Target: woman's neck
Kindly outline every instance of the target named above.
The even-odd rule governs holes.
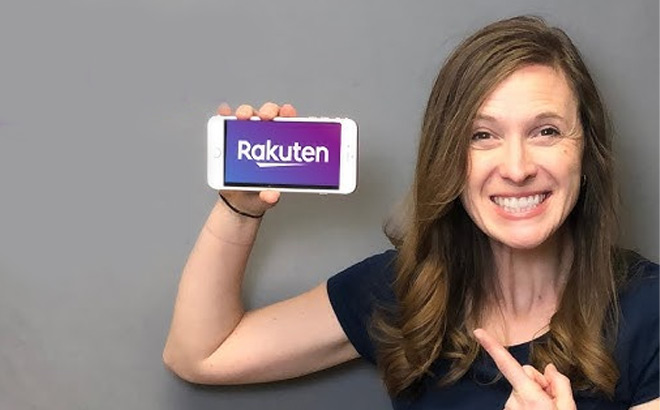
[[[557,308],[560,295],[567,278],[572,258],[572,245],[569,236],[559,232],[535,249],[527,250],[513,249],[501,243],[491,242],[495,265],[494,291],[491,296],[486,314],[487,327],[493,326],[503,342],[509,344],[529,340],[531,336],[543,333]]]

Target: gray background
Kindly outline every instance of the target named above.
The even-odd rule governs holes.
[[[361,133],[359,191],[349,196],[286,195],[280,205],[265,219],[251,263],[245,293],[248,306],[260,306],[308,289],[342,268],[388,246],[379,226],[395,202],[405,193],[412,173],[420,118],[434,76],[450,49],[475,29],[497,18],[534,12],[565,28],[581,49],[610,107],[618,134],[617,155],[626,210],[623,216],[624,243],[658,261],[658,2],[644,1],[390,1],[267,2],[118,0],[113,2],[64,0],[31,2],[2,1],[0,16],[0,409],[249,409],[278,408],[353,409],[390,407],[374,370],[358,361],[310,377],[267,385],[209,388],[191,386],[170,375],[161,364],[161,352],[168,327],[179,274],[198,232],[217,196],[205,183],[205,123],[220,102],[260,104],[265,101],[294,102],[301,115],[350,116],[358,121]]]

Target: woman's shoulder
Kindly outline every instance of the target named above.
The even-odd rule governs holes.
[[[376,307],[391,304],[395,298],[391,286],[394,276],[394,265],[397,253],[392,249],[387,251],[374,255],[352,265],[328,279],[327,288],[329,299],[336,316],[346,335],[361,356],[375,364],[375,349],[372,341],[368,333],[370,319]]]
[[[623,279],[619,288],[619,302],[621,321],[620,337],[633,337],[641,332],[646,331],[649,327],[658,326],[660,295],[659,268],[657,264],[647,259],[635,252],[626,250],[622,252],[622,262],[619,269],[623,270]]]
[[[659,367],[658,356],[659,344],[660,288],[658,264],[651,261],[632,251],[626,251],[622,267],[625,271],[625,276],[619,291],[619,305],[620,309],[619,326],[615,354],[621,376],[617,388],[617,396],[635,405],[657,398]]]
[[[652,303],[657,312],[659,298],[660,296],[658,291],[659,279],[659,268],[658,264],[651,261],[642,256],[637,252],[629,250],[621,250],[621,261],[619,269],[623,271],[622,273],[623,279],[619,288],[619,294],[620,302],[622,307],[634,308],[646,305],[648,303]]]
[[[391,285],[394,278],[395,260],[398,253],[393,248],[366,258],[348,267],[335,275],[328,280],[328,288],[331,293],[337,290],[343,293],[361,293],[363,294],[384,297],[389,296],[391,289]]]

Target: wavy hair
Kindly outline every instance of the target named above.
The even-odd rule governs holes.
[[[397,233],[385,226],[386,233],[398,250],[393,288],[398,304],[394,307],[382,306],[373,314],[370,331],[376,343],[379,368],[390,396],[413,394],[423,378],[432,374],[431,365],[439,359],[448,359],[448,371],[440,376],[439,385],[452,384],[464,376],[479,354],[481,348],[470,332],[478,325],[494,280],[493,257],[488,238],[472,221],[458,199],[466,183],[471,126],[478,110],[490,92],[502,81],[521,67],[534,64],[550,66],[564,73],[576,97],[584,136],[582,166],[586,182],[582,185],[576,205],[565,222],[566,231],[571,236],[574,253],[568,279],[550,323],[547,337],[531,345],[531,361],[538,369],[551,362],[571,380],[574,388],[598,391],[612,397],[619,374],[612,353],[616,334],[617,288],[623,277],[616,248],[618,196],[615,184],[610,125],[598,91],[576,47],[561,29],[549,26],[539,17],[519,16],[490,24],[463,41],[448,58],[436,78],[424,115],[415,173],[405,227]]]

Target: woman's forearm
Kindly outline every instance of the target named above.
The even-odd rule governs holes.
[[[186,379],[187,374],[194,373],[197,366],[217,349],[238,324],[244,312],[241,297],[241,286],[247,261],[261,220],[248,218],[233,213],[222,201],[218,201],[209,216],[185,265],[179,285],[171,326],[163,354],[164,362],[175,372]]]

